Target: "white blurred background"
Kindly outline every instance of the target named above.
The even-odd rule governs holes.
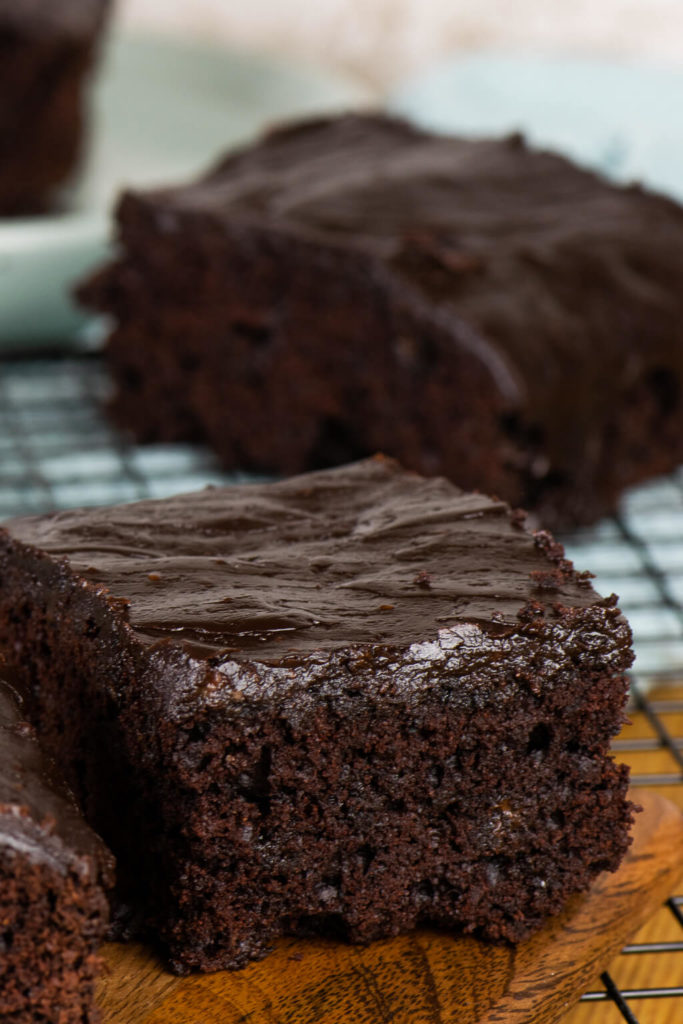
[[[463,50],[484,49],[526,50],[568,54],[641,56],[683,64],[683,0],[246,0],[119,0],[122,20],[132,26],[195,34],[236,45],[303,58],[353,73],[380,88],[389,87],[441,57]]]

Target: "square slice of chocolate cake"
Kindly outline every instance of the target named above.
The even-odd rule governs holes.
[[[111,0],[0,0],[0,216],[42,211],[48,206],[57,188],[65,184],[76,167],[81,151],[85,124],[86,87],[109,6]]]
[[[5,1024],[91,1024],[101,1019],[94,1007],[94,984],[100,965],[97,949],[104,936],[109,915],[106,891],[113,887],[113,857],[83,820],[68,789],[41,750],[31,726],[24,719],[12,688],[0,679],[0,1020]]]
[[[460,486],[498,495],[515,506],[537,509],[545,526],[591,521],[612,510],[623,488],[683,462],[683,209],[664,197],[614,185],[559,156],[527,147],[520,138],[476,141],[435,136],[389,117],[356,115],[284,127],[225,160],[200,181],[163,191],[127,193],[118,207],[119,257],[81,292],[87,304],[110,315],[115,323],[106,351],[117,389],[111,408],[115,421],[142,440],[204,440],[217,450],[225,466],[286,474],[338,464],[383,450],[419,472],[445,475]]]
[[[321,932],[366,941],[430,923],[496,940],[522,940],[604,869],[615,869],[628,845],[627,770],[609,757],[610,738],[621,728],[626,691],[624,671],[631,663],[630,630],[612,598],[601,599],[546,533],[530,534],[506,505],[438,478],[425,479],[381,457],[276,483],[235,486],[112,508],[66,512],[10,522],[0,537],[0,642],[14,671],[34,682],[32,716],[77,789],[90,818],[118,856],[125,900],[144,901],[145,918],[166,943],[175,970],[234,968],[265,954],[277,935]]]

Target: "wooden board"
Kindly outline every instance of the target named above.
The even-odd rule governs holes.
[[[549,923],[543,931],[515,949],[487,946],[475,940],[424,930],[363,948],[330,941],[283,940],[269,957],[240,971],[177,978],[165,971],[155,956],[143,946],[110,944],[104,950],[110,973],[100,983],[98,998],[105,1024],[389,1024],[549,1024],[559,1021],[624,944],[655,911],[683,876],[683,816],[675,806],[652,792],[637,791],[633,798],[645,808],[637,819],[632,847],[618,873],[600,876],[588,895],[574,899],[561,915]]]

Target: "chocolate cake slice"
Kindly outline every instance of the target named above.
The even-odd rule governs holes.
[[[39,746],[32,728],[23,718],[13,689],[0,679],[0,1018],[4,1024],[83,1024],[100,1020],[93,1004],[95,979],[101,964],[96,950],[103,938],[108,919],[107,890],[113,887],[113,858],[83,820],[72,797]]]
[[[63,185],[73,172],[81,152],[84,130],[85,89],[103,27],[110,0],[0,0],[0,215],[38,212],[48,206],[57,187]]]
[[[106,352],[115,383],[113,418],[140,440],[201,440],[213,445],[225,466],[284,474],[328,466],[384,451],[422,473],[446,475],[459,485],[499,495],[516,506],[538,509],[545,525],[585,523],[613,510],[624,487],[683,462],[683,210],[673,202],[635,187],[622,189],[552,153],[531,150],[520,137],[480,141],[435,136],[387,116],[353,115],[286,126],[227,158],[200,181],[166,190],[125,194],[118,208],[119,257],[81,292],[86,303],[115,320]]]
[[[235,486],[112,508],[63,512],[10,522],[0,541],[0,640],[14,671],[35,682],[32,714],[97,827],[118,856],[125,901],[143,904],[147,922],[165,941],[175,970],[234,968],[265,954],[277,935],[322,932],[364,942],[428,923],[513,943],[525,937],[603,870],[616,868],[628,844],[627,770],[608,756],[609,742],[622,724],[631,633],[613,598],[601,599],[546,533],[529,534],[504,503],[462,491],[443,479],[424,479],[380,458],[271,484]]]

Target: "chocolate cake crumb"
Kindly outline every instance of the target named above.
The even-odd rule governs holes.
[[[94,984],[102,964],[97,952],[109,919],[106,892],[113,887],[113,858],[81,817],[71,794],[39,747],[34,731],[23,719],[14,690],[0,678],[0,1019],[6,1024],[95,1024],[101,1019],[94,1006]]]

